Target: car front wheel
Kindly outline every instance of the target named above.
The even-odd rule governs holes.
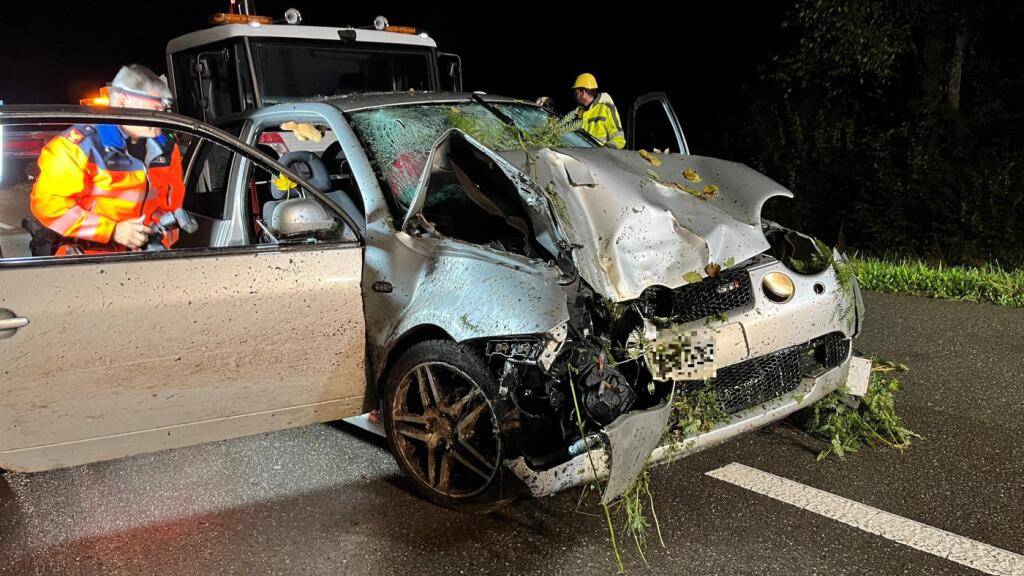
[[[389,371],[384,390],[383,417],[388,442],[393,455],[416,492],[429,501],[448,508],[467,509],[492,508],[508,499],[508,487],[504,485],[503,454],[499,422],[494,409],[494,382],[481,358],[468,347],[447,340],[432,340],[414,344],[403,353]]]

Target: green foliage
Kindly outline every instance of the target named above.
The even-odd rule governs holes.
[[[685,393],[678,393],[673,401],[672,411],[669,420],[669,427],[662,442],[681,442],[692,436],[709,431],[720,423],[728,421],[728,416],[721,408],[717,401],[714,390],[706,384],[704,387]]]
[[[895,409],[895,396],[900,390],[899,380],[890,373],[906,370],[905,366],[876,361],[872,371],[867,392],[856,409],[850,406],[843,400],[844,390],[833,392],[813,405],[811,418],[805,423],[805,431],[827,442],[827,447],[818,454],[817,460],[822,460],[832,455],[842,458],[867,446],[873,447],[886,446],[901,450],[909,447],[912,438],[921,437],[904,426]]]
[[[610,511],[608,505],[603,502],[601,504],[609,533],[609,539],[618,567],[620,573],[624,572],[624,567],[619,550]],[[586,438],[585,431],[579,404],[573,380],[573,369],[570,365],[569,372],[569,388],[576,416],[576,422],[580,438]],[[588,447],[587,453],[592,469],[597,470],[591,450]]]
[[[617,507],[624,517],[624,533],[633,538],[638,552],[643,560],[647,563],[644,552],[646,548],[648,531],[652,525],[647,516],[649,511],[661,547],[665,547],[654,505],[653,495],[650,490],[650,480],[649,471],[645,468],[626,491],[619,498]]]
[[[961,301],[979,302],[1014,307],[1024,307],[1024,270],[1006,271],[992,264],[979,267],[968,267],[932,266],[920,261],[889,262],[877,259],[857,259],[851,261],[861,287],[865,289],[900,294],[906,294]]]
[[[781,73],[787,81],[805,86],[822,81],[817,75],[824,70],[832,78],[841,80],[853,76],[860,77],[862,82],[886,83],[895,78],[900,59],[911,47],[911,32],[898,2],[891,0],[880,2],[836,2],[829,0],[799,0],[795,5],[783,28],[796,27],[801,33],[795,50],[786,60],[786,64]]]
[[[1024,266],[1024,125],[1019,110],[1021,67],[1008,42],[1024,20],[1024,5],[1006,0],[978,3],[944,0],[928,3],[875,0],[846,1],[796,0],[783,29],[791,34],[786,48],[765,67],[752,105],[748,151],[728,150],[795,191],[793,202],[772,201],[766,207],[766,216],[783,224],[871,254],[898,250],[900,254],[970,265],[996,261],[1012,266]]]
[[[834,265],[834,257],[832,248],[817,238],[813,238],[816,250],[807,261],[795,260],[791,260],[786,264],[798,273],[807,275],[819,273],[828,267]]]
[[[446,113],[446,118],[451,127],[461,130],[477,140],[486,147],[496,150],[505,150],[520,149],[527,150],[565,146],[565,135],[572,130],[555,118],[549,118],[544,125],[533,129],[522,128],[495,121],[493,117],[485,117],[475,114],[470,114],[458,107],[450,107]]]

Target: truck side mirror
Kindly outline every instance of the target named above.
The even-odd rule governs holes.
[[[229,78],[227,70],[229,55],[226,49],[218,51],[199,53],[194,62],[194,77],[198,90],[200,109],[203,121],[210,121],[217,118],[225,107],[224,103],[219,101],[232,86],[225,85]],[[230,103],[226,107],[230,113]]]
[[[457,92],[461,92],[463,89],[461,58],[456,54],[446,53],[438,53],[438,61],[441,74],[442,89]]]

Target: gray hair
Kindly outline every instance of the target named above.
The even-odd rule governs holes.
[[[170,91],[165,76],[158,76],[146,66],[139,64],[133,64],[122,67],[114,78],[110,85],[111,89],[131,95],[138,95],[159,98],[169,100],[173,99],[173,95]]]

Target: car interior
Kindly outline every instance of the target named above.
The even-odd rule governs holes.
[[[504,172],[479,149],[462,138],[452,138],[448,140],[428,179],[427,196],[420,213],[424,221],[439,235],[530,257],[551,256],[536,241],[535,231],[517,188]]]
[[[263,243],[268,240],[261,227],[271,221],[274,212],[287,197],[272,184],[278,174],[269,174],[262,168],[251,168],[247,177],[250,197],[246,207],[248,214],[245,238],[225,242],[216,230],[232,217],[226,213],[231,168],[235,155],[231,149],[210,141],[189,138],[178,140],[182,151],[186,193],[184,203],[185,210],[195,218],[198,228],[193,234],[181,233],[174,248],[196,248]],[[295,132],[273,126],[261,133],[257,146],[273,158],[285,161],[289,167],[325,194],[356,220],[358,228],[366,227],[363,202],[340,144],[326,125],[318,125],[319,141],[300,139]],[[31,257],[31,235],[21,223],[30,214],[29,197],[35,179],[28,177],[0,188],[0,259]],[[240,130],[226,127],[237,135]]]
[[[355,219],[360,229],[365,228],[365,211],[362,198],[340,144],[327,125],[311,126],[319,136],[319,141],[304,139],[299,134],[309,135],[311,125],[306,124],[304,130],[286,130],[275,126],[262,131],[257,140],[260,148],[296,173],[332,200]],[[250,204],[249,233],[251,238],[260,238],[265,231],[264,227],[273,229],[274,213],[289,194],[273,184],[274,175],[270,175],[259,168],[249,173]],[[284,125],[301,126],[292,122]]]

